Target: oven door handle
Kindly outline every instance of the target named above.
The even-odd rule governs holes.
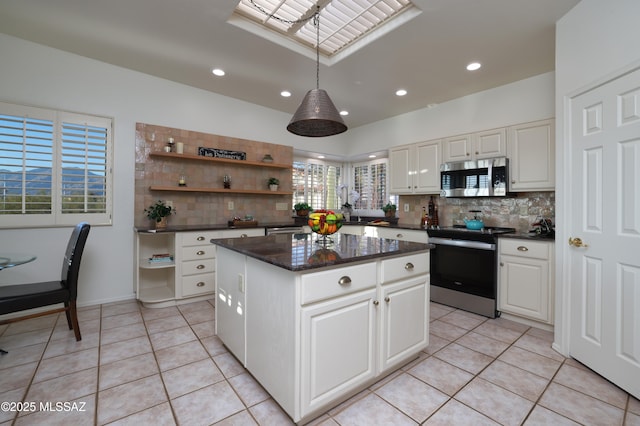
[[[485,250],[496,251],[496,245],[494,244],[482,242],[455,239],[434,237],[429,237],[428,242],[436,245],[441,245],[454,246],[468,248]]]

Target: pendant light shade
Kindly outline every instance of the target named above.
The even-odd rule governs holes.
[[[320,22],[319,6],[317,6],[317,11],[314,17],[314,22],[317,31],[316,48],[316,89],[309,90],[288,125],[287,130],[299,136],[316,137],[322,137],[334,135],[342,133],[346,131],[347,127],[325,90],[319,88],[319,66]]]
[[[311,137],[322,137],[334,135],[342,133],[346,131],[347,127],[334,105],[326,91],[322,89],[312,89],[307,93],[287,127],[287,130],[297,135]]]

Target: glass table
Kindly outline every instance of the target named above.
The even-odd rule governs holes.
[[[32,254],[22,253],[0,253],[0,270],[20,265],[34,261],[38,257]]]
[[[0,270],[6,269],[28,263],[33,261],[38,257],[32,254],[20,253],[0,253]],[[8,354],[8,352],[0,348],[0,355]]]

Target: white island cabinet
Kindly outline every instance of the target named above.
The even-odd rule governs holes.
[[[359,247],[404,245],[423,249],[416,252],[380,257],[366,256],[364,260],[303,269],[288,269],[269,262],[278,257],[285,258],[290,255],[278,251],[277,245],[261,249],[262,244],[256,243],[255,253],[274,253],[262,259],[220,246],[217,247],[217,261],[226,266],[217,268],[216,328],[219,337],[295,422],[303,424],[416,357],[428,345],[429,296],[428,253],[426,244],[375,239],[361,236],[341,236],[340,246],[346,251]],[[318,258],[313,249],[332,260],[343,251],[319,248],[312,243],[303,251],[305,259]]]

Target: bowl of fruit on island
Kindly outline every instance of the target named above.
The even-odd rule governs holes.
[[[308,224],[313,232],[322,235],[330,235],[335,233],[342,227],[343,217],[341,213],[336,213],[331,210],[320,209],[314,211],[308,215]]]

